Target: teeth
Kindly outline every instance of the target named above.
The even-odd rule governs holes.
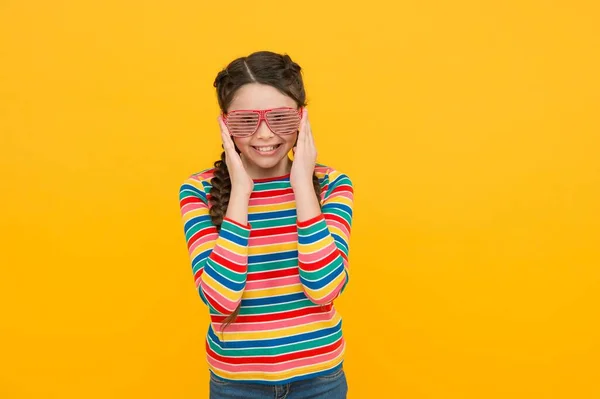
[[[267,147],[255,147],[258,151],[263,152],[268,152],[273,150],[278,146],[269,146]]]

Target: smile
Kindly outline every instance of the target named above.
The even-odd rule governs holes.
[[[253,149],[262,154],[270,154],[276,151],[281,145],[282,144],[276,144],[278,145],[264,146],[252,146]]]

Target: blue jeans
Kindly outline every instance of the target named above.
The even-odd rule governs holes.
[[[251,383],[237,382],[224,380],[210,373],[210,399],[236,399],[240,398],[247,399],[345,399],[348,391],[348,386],[343,368],[340,368],[329,374],[305,380],[297,381],[281,385],[267,385],[255,383]]]

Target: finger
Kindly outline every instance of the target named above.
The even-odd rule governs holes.
[[[298,140],[298,144],[303,143],[305,142],[306,132],[306,127],[308,120],[308,113],[306,108],[303,108],[302,116],[299,128]]]
[[[309,121],[307,121],[306,126],[306,141],[309,147],[314,147],[314,140],[312,132],[312,129]]]
[[[219,116],[218,121],[220,127],[221,133],[222,138],[224,146],[229,147],[233,147],[233,143],[229,132],[227,127],[223,121],[221,116]]]

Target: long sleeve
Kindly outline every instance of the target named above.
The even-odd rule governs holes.
[[[353,210],[353,184],[347,175],[335,171],[328,175],[329,182],[322,206],[321,213],[316,217],[303,221],[297,221],[298,237],[298,260],[300,279],[307,297],[316,304],[329,304],[343,291],[349,280],[349,265],[348,261],[350,236]]]
[[[189,177],[180,187],[180,207],[186,241],[191,263],[195,284],[203,301],[217,312],[224,315],[232,314],[240,302],[246,283],[248,264],[248,244],[251,226],[249,224],[245,226],[227,218],[223,220],[220,231],[212,224],[206,194],[201,181]]]

